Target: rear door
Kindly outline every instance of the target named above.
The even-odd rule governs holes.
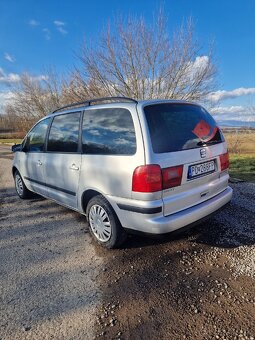
[[[144,110],[149,131],[153,156],[153,163],[161,165],[164,179],[170,183],[163,191],[162,196],[164,204],[164,215],[166,216],[198,204],[216,195],[225,189],[228,184],[228,173],[221,171],[220,155],[225,154],[227,150],[223,135],[213,119],[205,109],[197,105],[178,103],[165,103],[154,105],[146,106]]]
[[[79,149],[79,136],[81,112],[73,112],[54,116],[52,124],[49,133],[47,145],[47,152],[45,158],[45,174],[49,197],[60,203],[64,204],[73,208],[77,208],[77,191],[78,187],[81,163],[81,153]]]

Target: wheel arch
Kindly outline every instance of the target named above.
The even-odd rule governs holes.
[[[105,200],[109,203],[113,210],[117,216],[119,220],[119,217],[116,211],[116,210],[112,204],[103,193],[98,191],[94,189],[86,189],[81,196],[81,207],[83,211],[85,214],[86,216],[86,212],[87,206],[88,204],[91,199],[96,196],[103,196]]]
[[[81,197],[81,204],[83,212],[86,214],[86,212],[87,206],[90,200],[94,197],[98,195],[102,195],[103,194],[93,189],[88,189],[84,191]],[[105,197],[104,194],[103,196]]]
[[[15,173],[17,170],[18,172],[18,170],[16,166],[13,166],[12,168],[12,172],[13,178]]]

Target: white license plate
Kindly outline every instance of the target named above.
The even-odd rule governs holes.
[[[215,171],[215,162],[214,160],[212,161],[206,162],[194,165],[189,166],[188,173],[188,177],[189,179],[206,174],[211,173]]]

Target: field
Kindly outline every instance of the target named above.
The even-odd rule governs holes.
[[[242,129],[244,130],[238,129],[232,129],[228,128],[230,129],[223,129],[223,131],[226,141],[227,141],[230,154],[235,155],[240,155],[249,154],[254,156],[255,158],[255,130],[253,129]]]
[[[0,144],[9,144],[14,145],[12,144],[17,144],[21,143],[22,139],[6,138],[0,138]]]
[[[228,144],[230,156],[230,177],[236,178],[252,182],[255,182],[255,130],[250,130],[226,129],[223,131],[226,140]]]

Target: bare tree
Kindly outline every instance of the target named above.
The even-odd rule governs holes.
[[[6,107],[6,111],[10,117],[17,117],[20,127],[26,130],[37,120],[53,110],[66,104],[84,100],[94,97],[119,95],[141,99],[164,98],[181,99],[201,101],[205,99],[210,92],[214,90],[216,69],[212,61],[212,54],[211,50],[205,55],[200,56],[200,47],[194,37],[191,19],[171,36],[166,29],[166,22],[162,10],[152,25],[147,25],[143,18],[138,19],[132,18],[125,20],[120,19],[113,29],[109,27],[96,44],[90,46],[84,45],[79,58],[81,62],[67,79],[59,76],[54,70],[48,69],[45,77],[37,78],[27,74],[23,74],[19,83],[12,89],[14,94],[12,100]]]
[[[152,26],[146,25],[144,18],[138,19],[130,18],[126,21],[120,19],[113,29],[109,28],[96,43],[89,47],[85,43],[81,52],[78,56],[81,62],[80,66],[76,69],[75,78],[79,83],[80,87],[85,89],[90,95],[93,91],[88,85],[89,81],[92,85],[97,95],[122,95],[140,99],[163,98],[194,100],[204,99],[215,87],[214,78],[217,71],[212,61],[212,50],[209,51],[207,56],[199,56],[200,47],[194,37],[191,19],[171,36],[166,29],[166,21],[161,11]]]
[[[80,73],[76,70],[71,73],[71,74],[70,78],[63,80],[62,85],[62,101],[66,103],[73,103],[83,101],[90,98],[99,97],[103,95],[103,93],[101,87],[96,84],[90,79],[86,81],[82,77]]]
[[[29,129],[38,119],[43,117],[51,111],[61,106],[63,101],[62,94],[62,82],[53,70],[49,69],[44,77],[34,77],[27,73],[22,75],[19,83],[12,88],[13,96],[11,101],[6,106],[5,110],[6,118],[9,117],[9,120],[14,118],[19,121],[20,131]]]
[[[62,106],[75,102],[84,100],[93,96],[98,96],[99,93],[90,80],[87,85],[74,71],[69,78],[67,77],[59,76],[52,68],[45,70],[43,77],[34,77],[27,73],[22,75],[19,83],[18,83],[11,89],[13,93],[12,100],[5,106],[5,117],[17,117],[21,125],[26,129],[30,127],[36,121],[46,115],[50,112]]]
[[[22,75],[19,83],[13,89],[14,96],[12,101],[12,105],[16,110],[17,113],[25,117],[26,116],[39,118],[44,116],[50,111],[56,108],[60,105],[61,99],[61,84],[59,84],[59,80],[55,73],[49,71],[45,76],[41,78],[37,78],[33,77],[27,73]]]

